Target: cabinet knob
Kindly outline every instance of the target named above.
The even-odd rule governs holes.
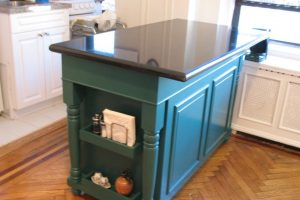
[[[45,36],[49,36],[50,34],[46,32],[44,34]]]
[[[40,37],[43,37],[43,34],[40,33],[36,34]]]

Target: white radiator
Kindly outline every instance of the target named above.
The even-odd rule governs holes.
[[[258,136],[264,138],[300,148],[300,73],[296,71],[298,68],[293,71],[282,68],[278,69],[271,66],[264,66],[264,65],[246,61],[244,67],[241,73],[235,105],[232,122],[232,128],[235,130]],[[288,61],[285,65],[289,66]]]

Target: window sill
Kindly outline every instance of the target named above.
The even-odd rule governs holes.
[[[286,74],[293,76],[297,76],[300,77],[300,63],[299,59],[290,58],[286,57],[270,55],[268,55],[267,59],[264,61],[260,63],[249,61],[245,61],[245,64],[248,66],[259,68],[260,68],[273,71]]]

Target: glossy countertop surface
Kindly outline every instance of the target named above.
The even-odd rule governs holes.
[[[55,10],[63,9],[67,9],[71,8],[71,5],[69,4],[57,3],[37,3],[30,1],[0,1],[0,13],[12,14],[29,13],[41,12]]]
[[[55,44],[50,46],[50,50],[64,54],[110,64],[129,69],[154,74],[160,76],[182,81],[186,81],[204,71],[210,67],[226,59],[249,49],[250,47],[267,38],[267,34],[262,31],[250,31],[245,33],[239,32],[226,26],[178,19],[166,21],[127,29],[122,29],[85,37],[77,38],[66,42]]]

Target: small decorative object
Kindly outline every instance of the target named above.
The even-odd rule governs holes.
[[[112,111],[106,108],[103,112],[104,120],[106,127],[106,137],[114,140],[115,141],[125,144],[132,147],[135,143],[136,139],[135,120],[135,117],[118,112]]]
[[[99,114],[95,114],[92,118],[93,123],[92,132],[96,134],[100,134],[100,127],[101,129],[100,124],[100,116]]]
[[[130,176],[130,172],[128,169],[124,171],[121,176],[118,177],[115,182],[115,189],[117,193],[128,196],[132,192],[133,188],[133,181]]]
[[[95,172],[93,176],[91,178],[92,182],[103,187],[107,189],[111,187],[111,185],[108,178],[103,176],[102,173],[98,172]]]

